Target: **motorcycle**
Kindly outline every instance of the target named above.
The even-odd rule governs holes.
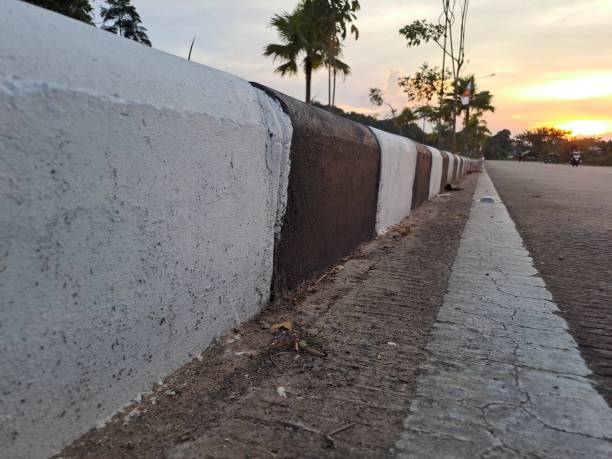
[[[580,155],[579,155],[574,154],[570,155],[570,163],[572,167],[577,167],[580,165],[581,161]]]

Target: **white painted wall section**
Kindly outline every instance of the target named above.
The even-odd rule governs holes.
[[[376,222],[376,230],[378,234],[384,233],[389,227],[394,225],[410,214],[414,182],[416,170],[417,154],[416,144],[408,138],[388,133],[371,127],[380,146],[381,154],[381,165]]]
[[[114,35],[18,1],[0,0],[0,279],[0,448],[2,457],[35,459],[47,456],[113,413],[174,369],[204,350],[213,339],[237,322],[253,316],[269,299],[275,230],[285,206],[291,124],[278,104],[239,78],[140,45]]]
[[[454,155],[449,152],[445,151],[444,153],[447,155],[449,163],[448,166],[447,179],[447,183],[451,183],[453,180],[453,176],[455,168],[455,159]]]
[[[432,163],[430,179],[429,192],[429,200],[439,194],[441,186],[442,175],[443,167],[443,161],[441,153],[436,148],[428,146],[427,148],[429,149],[432,155]]]

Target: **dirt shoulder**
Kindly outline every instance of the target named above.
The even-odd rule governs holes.
[[[102,428],[91,431],[63,450],[57,457],[70,458],[199,458],[383,457],[388,456],[400,432],[415,390],[416,369],[425,357],[425,344],[443,298],[451,268],[468,215],[477,174],[467,176],[461,185],[464,189],[426,204],[383,237],[363,245],[351,256],[288,300],[270,306],[254,319],[222,337],[199,358],[187,364],[154,388],[151,393],[116,416]],[[287,321],[273,333],[270,328]]]

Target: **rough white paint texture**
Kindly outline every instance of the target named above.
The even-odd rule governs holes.
[[[448,152],[445,152],[447,156],[449,161],[447,175],[447,183],[449,183],[453,181],[453,177],[455,165],[454,155]]]
[[[443,161],[441,153],[436,148],[428,146],[427,148],[429,149],[432,155],[432,162],[430,178],[429,189],[429,200],[439,194],[441,186],[442,175],[443,169]]]
[[[274,221],[275,236],[280,236],[282,220],[286,210],[288,185],[290,170],[290,151],[293,129],[289,116],[285,114],[279,102],[269,96],[262,90],[255,88],[257,99],[262,109],[265,124],[268,128],[268,133],[271,140],[267,145],[266,156],[266,165],[268,169],[270,179],[268,183],[270,197],[276,196],[276,206],[268,206],[268,221]]]
[[[387,228],[398,223],[404,218],[410,214],[411,208],[414,180],[416,171],[417,151],[415,143],[407,138],[388,133],[377,129],[371,128],[377,139],[381,152],[381,165],[376,222],[376,230],[378,234],[384,233]]]
[[[239,78],[150,49],[119,37],[21,2],[0,0],[0,321],[0,457],[44,458],[127,403],[130,399],[206,348],[210,341],[238,321],[252,317],[269,299],[277,209],[284,209],[291,130],[289,119],[275,102]]]

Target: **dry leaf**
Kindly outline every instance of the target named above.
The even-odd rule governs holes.
[[[287,329],[285,330],[292,331],[293,329],[293,323],[289,320],[286,321],[274,324],[270,327],[271,332],[274,333],[282,329]]]

